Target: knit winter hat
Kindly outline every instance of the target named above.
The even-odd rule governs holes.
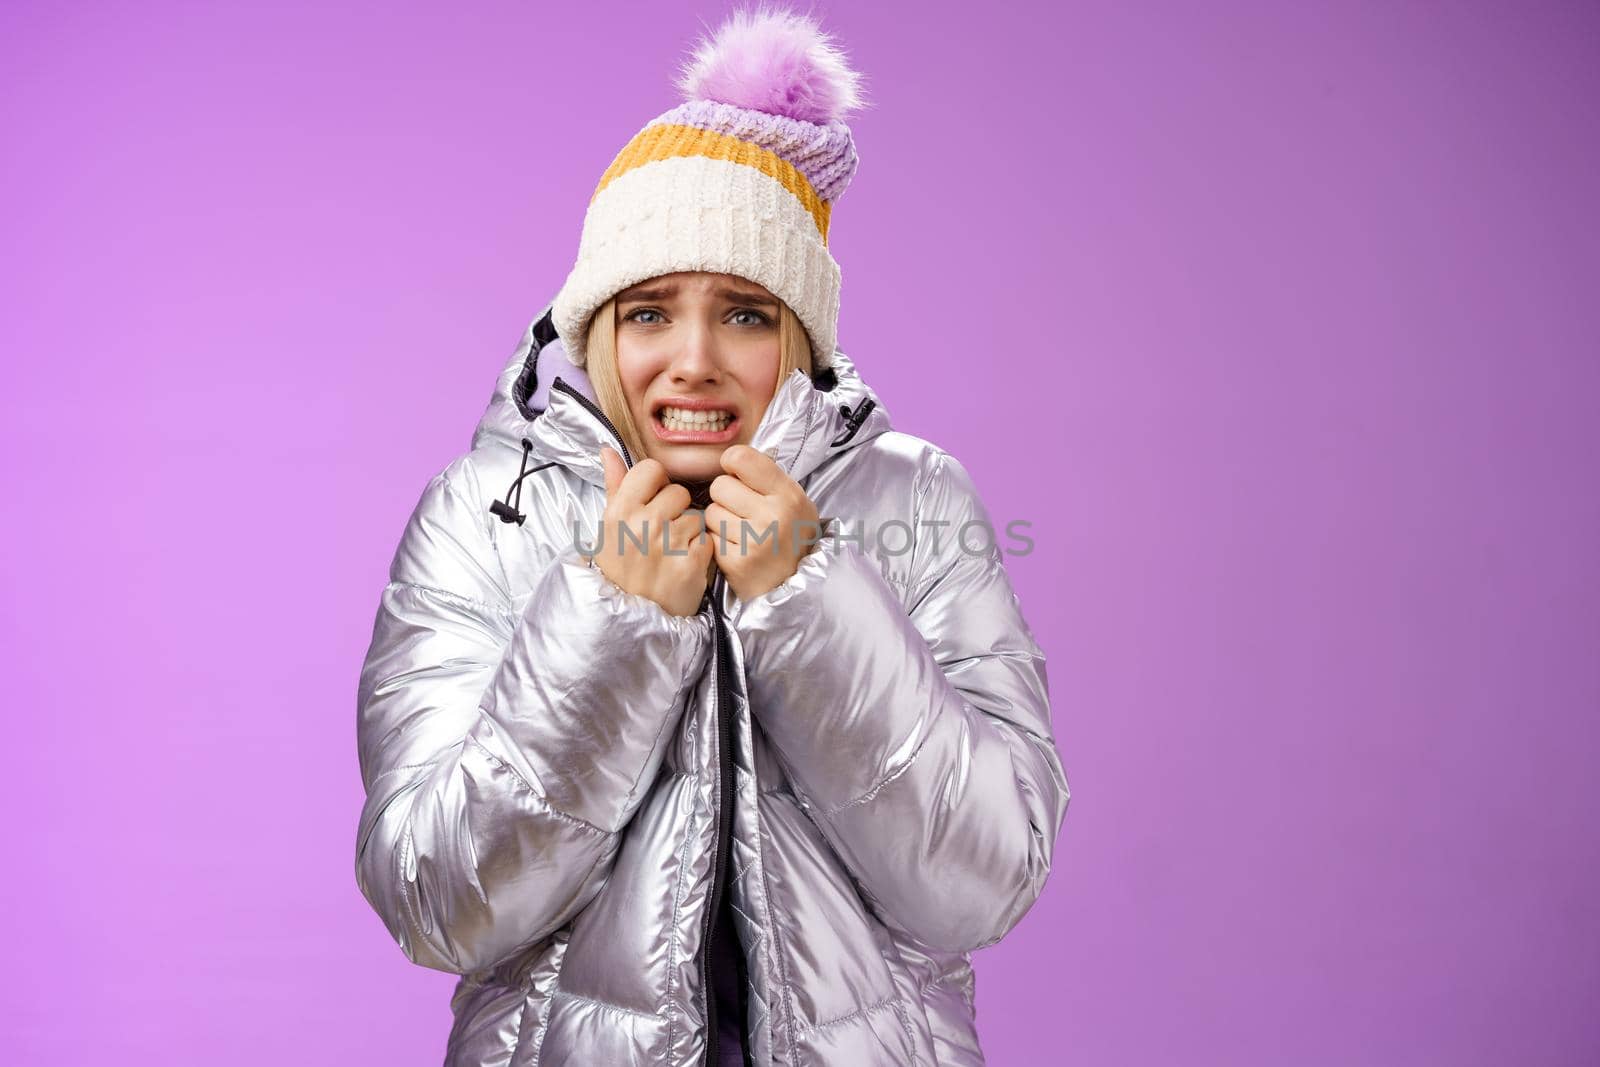
[[[811,18],[786,11],[739,11],[698,47],[677,81],[686,102],[652,120],[624,147],[604,173],[588,207],[575,266],[554,301],[552,319],[573,363],[584,367],[587,328],[594,311],[621,290],[653,277],[682,270],[733,274],[762,285],[792,309],[809,334],[816,370],[830,366],[835,350],[841,273],[827,246],[831,209],[856,172],[858,158],[844,115],[861,106],[860,77]]]

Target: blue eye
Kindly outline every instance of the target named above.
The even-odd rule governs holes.
[[[751,309],[741,309],[733,313],[736,315],[754,315],[757,321],[744,324],[753,326],[769,324],[771,320],[764,313]]]
[[[635,310],[624,316],[625,321],[640,321],[635,317],[643,314],[656,315],[660,315],[659,311],[649,308],[641,308]],[[654,323],[642,323],[647,325]]]

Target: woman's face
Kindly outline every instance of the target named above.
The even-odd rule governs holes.
[[[661,462],[675,482],[709,482],[722,473],[720,455],[730,444],[749,444],[776,388],[780,354],[779,302],[766,288],[733,275],[681,271],[655,278],[622,291],[615,297],[617,366],[621,386],[650,456]]]

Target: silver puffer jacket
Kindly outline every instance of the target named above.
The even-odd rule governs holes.
[[[963,524],[990,520],[964,467],[934,445],[897,430],[845,355],[816,383],[797,370],[781,384],[752,441],[804,487],[837,539],[816,546],[789,580],[759,599],[740,603],[719,574],[694,617],[678,617],[615,586],[579,559],[574,535],[590,545],[606,501],[600,446],[621,447],[550,327],[548,312],[531,325],[502,375],[470,448],[428,483],[396,550],[359,681],[358,742],[366,800],[359,822],[356,871],[361,890],[412,962],[457,974],[447,1065],[703,1065],[715,1053],[706,941],[717,900],[731,894],[755,1065],[980,1065],[969,952],[997,941],[1021,919],[1043,889],[1070,794],[1052,735],[1044,658],[1021,614],[998,549],[973,554],[956,542]],[[982,549],[985,535],[973,526],[964,544]]]

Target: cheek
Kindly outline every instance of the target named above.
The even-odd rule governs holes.
[[[618,379],[631,406],[636,408],[660,369],[659,362],[650,351],[625,341],[619,332],[617,346],[617,363]]]
[[[759,408],[764,407],[776,391],[780,358],[780,348],[776,339],[772,339],[769,344],[763,344],[741,354],[738,377],[746,396]]]

